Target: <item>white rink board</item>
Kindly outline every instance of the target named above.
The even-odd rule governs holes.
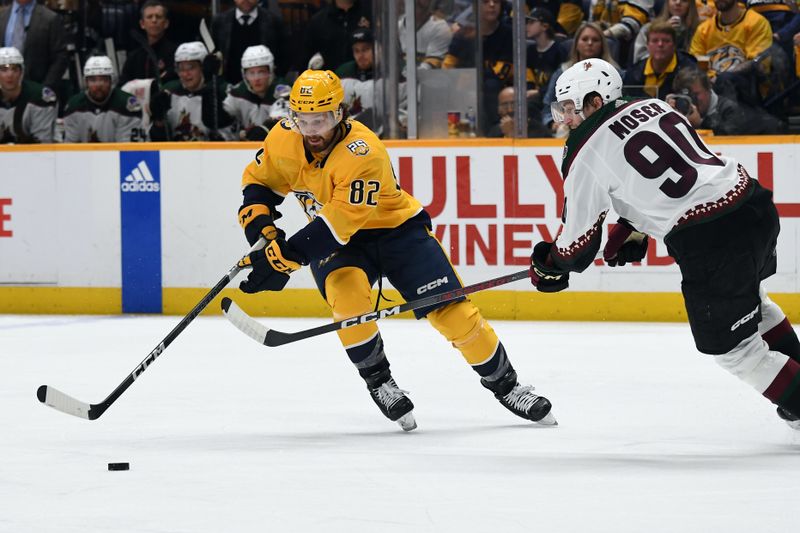
[[[497,146],[478,143],[464,146],[392,143],[389,150],[398,178],[432,211],[434,228],[466,283],[501,275],[527,264],[531,246],[543,238],[553,238],[559,227],[559,209],[562,204],[559,169],[561,146]],[[60,287],[120,287],[119,146],[69,150],[0,153],[4,173],[0,182],[0,199],[10,199],[12,204],[3,206],[0,230],[12,235],[0,238],[0,283],[53,285]],[[235,218],[240,201],[240,175],[255,149],[238,144],[230,149],[161,149],[162,274],[164,288],[208,287],[248,248]],[[769,280],[769,291],[798,293],[800,184],[796,179],[799,144],[780,144],[712,144],[714,150],[737,157],[756,179],[773,176],[776,204],[790,204],[782,210],[778,274]],[[643,265],[620,271],[597,265],[570,281],[573,291],[611,291],[678,292],[679,273],[659,242]],[[307,222],[291,195],[279,209],[284,215],[279,224],[290,234]],[[314,288],[310,274],[307,269],[293,275],[293,288]],[[515,290],[534,290],[521,283]],[[125,148],[154,149],[147,145]]]

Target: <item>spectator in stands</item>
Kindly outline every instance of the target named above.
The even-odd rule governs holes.
[[[483,58],[483,68],[478,74],[482,75],[483,89],[483,101],[481,107],[484,119],[482,124],[495,124],[499,119],[496,109],[499,92],[513,81],[513,36],[511,26],[501,20],[503,6],[501,0],[479,0],[479,11]],[[474,21],[464,19],[464,23],[453,38],[443,64],[443,68],[469,68],[475,66],[476,41],[477,32]]]
[[[240,82],[242,78],[240,61],[243,53],[248,47],[258,45],[266,45],[272,52],[276,61],[276,70],[278,74],[283,75],[287,67],[283,51],[285,36],[281,19],[272,12],[258,5],[256,0],[234,0],[236,7],[218,15],[213,20],[211,29],[215,44],[223,56],[224,65],[223,74],[227,82],[233,84]]]
[[[120,86],[131,80],[160,78],[163,83],[177,78],[174,68],[173,58],[177,45],[166,37],[166,31],[170,25],[168,9],[161,0],[147,0],[141,5],[139,26],[144,31],[149,50],[142,46],[134,50],[128,55],[121,73],[119,81]],[[151,56],[150,51],[155,57],[155,61]]]
[[[134,96],[116,87],[116,74],[110,58],[106,56],[95,56],[87,59],[83,71],[86,89],[72,97],[68,102],[64,112],[65,142],[71,143],[86,142],[96,143],[101,142],[141,142],[146,140],[141,121],[142,109],[140,104]]]
[[[351,117],[362,120],[359,116],[365,111],[372,109],[374,105],[374,38],[371,31],[367,29],[355,31],[351,36],[352,48],[355,59],[342,65],[335,72],[340,78],[344,92],[343,104]]]
[[[498,122],[489,129],[486,137],[495,138],[514,138],[516,126],[514,112],[514,88],[510,86],[501,90],[498,96],[497,111],[499,118]],[[528,115],[528,127],[527,138],[547,137],[551,136],[550,132],[542,125],[538,115],[532,117],[530,112]]]
[[[582,0],[527,0],[526,2],[530,12],[536,9],[542,8],[546,9],[554,15],[559,28],[564,30],[565,35],[573,35],[583,21],[585,17]]]
[[[795,8],[790,7],[794,2],[789,3],[787,0],[747,0],[747,7],[757,12],[763,16],[769,21],[773,34],[773,38],[784,50],[789,58],[793,56],[793,37],[800,29],[800,15]]]
[[[668,95],[666,101],[685,115],[694,128],[712,130],[715,135],[735,135],[780,133],[783,128],[781,122],[763,110],[756,110],[736,101],[729,97],[717,94],[712,88],[709,78],[704,71],[694,68],[687,68],[680,71],[675,78],[673,85],[677,95]],[[677,101],[680,96],[689,97],[690,101],[682,105]]]
[[[227,85],[221,78],[215,87],[211,81],[219,66],[216,56],[209,54],[202,42],[195,41],[181,44],[176,51],[174,60],[179,79],[166,83],[161,92],[154,90],[150,102],[150,111],[152,123],[149,133],[151,141],[223,141],[238,140],[239,136],[233,119],[224,109],[222,104],[227,93]]]
[[[691,43],[690,53],[696,57],[708,56],[709,67],[708,73],[712,81],[720,73],[735,71],[743,71],[747,68],[746,63],[768,49],[772,45],[773,34],[769,23],[763,16],[752,10],[747,10],[735,0],[716,0],[717,15],[699,24]]]
[[[285,33],[285,42],[284,51],[287,68],[290,71],[305,70],[307,62],[303,62],[305,54],[304,46],[306,29],[311,18],[327,0],[279,0],[278,3]],[[271,8],[276,0],[272,0],[269,4]],[[267,7],[264,1],[260,5]]]
[[[418,68],[425,69],[440,68],[453,37],[449,24],[431,9],[432,0],[415,0],[415,8],[414,12],[416,39],[416,63]],[[407,48],[406,35],[406,28],[407,14],[402,14],[398,22],[398,30],[401,50],[405,54]],[[406,58],[407,65],[410,59]]]
[[[526,35],[528,39],[527,50],[527,72],[528,90],[527,97],[529,101],[533,100],[540,104],[552,75],[567,58],[563,47],[559,46],[555,38],[557,29],[561,29],[552,13],[547,8],[534,8],[526,18]]]
[[[688,52],[694,34],[700,21],[695,0],[665,0],[662,11],[652,22],[669,22],[676,30],[676,51]],[[637,63],[648,57],[647,42],[647,33],[651,23],[647,23],[642,27],[637,36],[634,44],[633,63]]]
[[[0,28],[3,32],[4,46],[17,48],[25,59],[26,70],[25,78],[52,88],[56,88],[68,65],[69,60],[64,37],[64,27],[60,18],[56,13],[32,0],[14,0],[11,5],[0,10]]]
[[[667,94],[673,93],[673,81],[676,74],[682,69],[696,67],[696,61],[694,57],[684,52],[676,51],[677,32],[674,26],[668,21],[656,20],[642,30],[647,32],[647,44],[648,56],[627,69],[623,78],[624,85],[623,90],[626,96],[665,98]]]
[[[279,120],[288,116],[288,104],[285,99],[280,97],[282,92],[288,94],[291,88],[274,75],[274,58],[270,50],[261,44],[247,48],[241,57],[242,81],[231,88],[223,103],[224,110],[235,120],[240,140],[263,141],[272,126]]]
[[[604,0],[591,0],[590,20],[599,23],[604,29],[604,34],[607,38],[612,39],[617,43],[616,49],[618,62],[624,67],[627,63],[627,59],[634,40],[641,28],[649,19],[654,7],[654,0],[627,0],[623,2],[608,2]]]
[[[0,51],[0,143],[28,144],[33,143],[53,143],[54,128],[57,112],[57,99],[55,93],[49,88],[24,78],[25,68],[23,55],[15,47],[2,47]]]
[[[567,61],[562,64],[560,68],[552,74],[543,100],[542,121],[544,125],[560,135],[566,135],[566,130],[558,131],[558,125],[554,123],[550,109],[551,103],[555,101],[555,82],[562,72],[578,62],[586,59],[601,58],[619,68],[611,56],[608,43],[603,34],[602,27],[596,23],[587,22],[578,27]]]
[[[306,30],[305,45],[305,56],[302,64],[298,66],[299,72],[307,68],[335,70],[344,63],[353,59],[349,36],[358,29],[371,29],[371,0],[332,0],[329,4],[318,11],[311,19]]]

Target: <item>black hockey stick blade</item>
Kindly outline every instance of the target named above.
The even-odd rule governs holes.
[[[270,329],[263,325],[243,311],[238,305],[229,298],[224,297],[221,304],[224,316],[238,329],[261,344],[271,347],[275,347],[361,324],[378,320],[405,312],[456,299],[466,295],[499,286],[529,277],[529,268],[525,270],[481,282],[468,286],[437,294],[395,306],[367,313],[340,321],[292,333],[288,333]]]
[[[100,417],[164,351],[172,342],[211,302],[242,269],[239,260],[219,281],[146,357],[103,401],[97,404],[89,404],[78,400],[48,385],[42,385],[37,390],[37,397],[40,402],[62,412],[81,418],[89,420],[94,420]],[[248,254],[265,246],[266,240],[262,237],[250,250]]]

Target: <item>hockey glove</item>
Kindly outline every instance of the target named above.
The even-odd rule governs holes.
[[[244,130],[243,140],[263,142],[267,135],[269,131],[266,126],[254,125]]]
[[[255,244],[261,236],[265,237],[268,242],[276,239],[285,237],[284,232],[276,227],[274,220],[282,215],[276,210],[265,204],[257,203],[241,206],[238,213],[239,222],[244,231],[248,242],[251,246]]]
[[[153,121],[162,121],[165,119],[167,112],[171,106],[171,93],[168,91],[160,91],[151,96],[149,103],[150,114]]]
[[[646,256],[648,245],[648,236],[635,230],[635,229],[627,220],[620,218],[617,224],[612,227],[609,231],[608,240],[603,250],[603,259],[609,267],[623,266],[627,263],[640,261]]]
[[[542,241],[535,246],[531,258],[531,265],[530,269],[531,283],[541,292],[558,292],[567,288],[569,284],[569,272],[559,270],[553,263],[550,253],[554,243]]]
[[[220,76],[222,73],[222,54],[219,52],[209,54],[202,60],[202,69],[205,78],[209,83],[213,76]]]
[[[289,281],[289,274],[302,267],[302,258],[291,250],[289,245],[284,239],[271,241],[265,248],[251,253],[239,263],[240,267],[252,266],[253,269],[246,280],[240,283],[240,290],[251,294],[263,291],[281,291]]]

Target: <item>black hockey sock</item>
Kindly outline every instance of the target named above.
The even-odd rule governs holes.
[[[497,348],[489,359],[480,364],[472,365],[472,369],[486,381],[496,381],[506,374],[512,368],[503,345],[501,342],[498,342]]]
[[[762,337],[768,345],[770,350],[782,353],[794,360],[800,362],[800,342],[795,331],[786,317],[783,321],[762,335]]]

